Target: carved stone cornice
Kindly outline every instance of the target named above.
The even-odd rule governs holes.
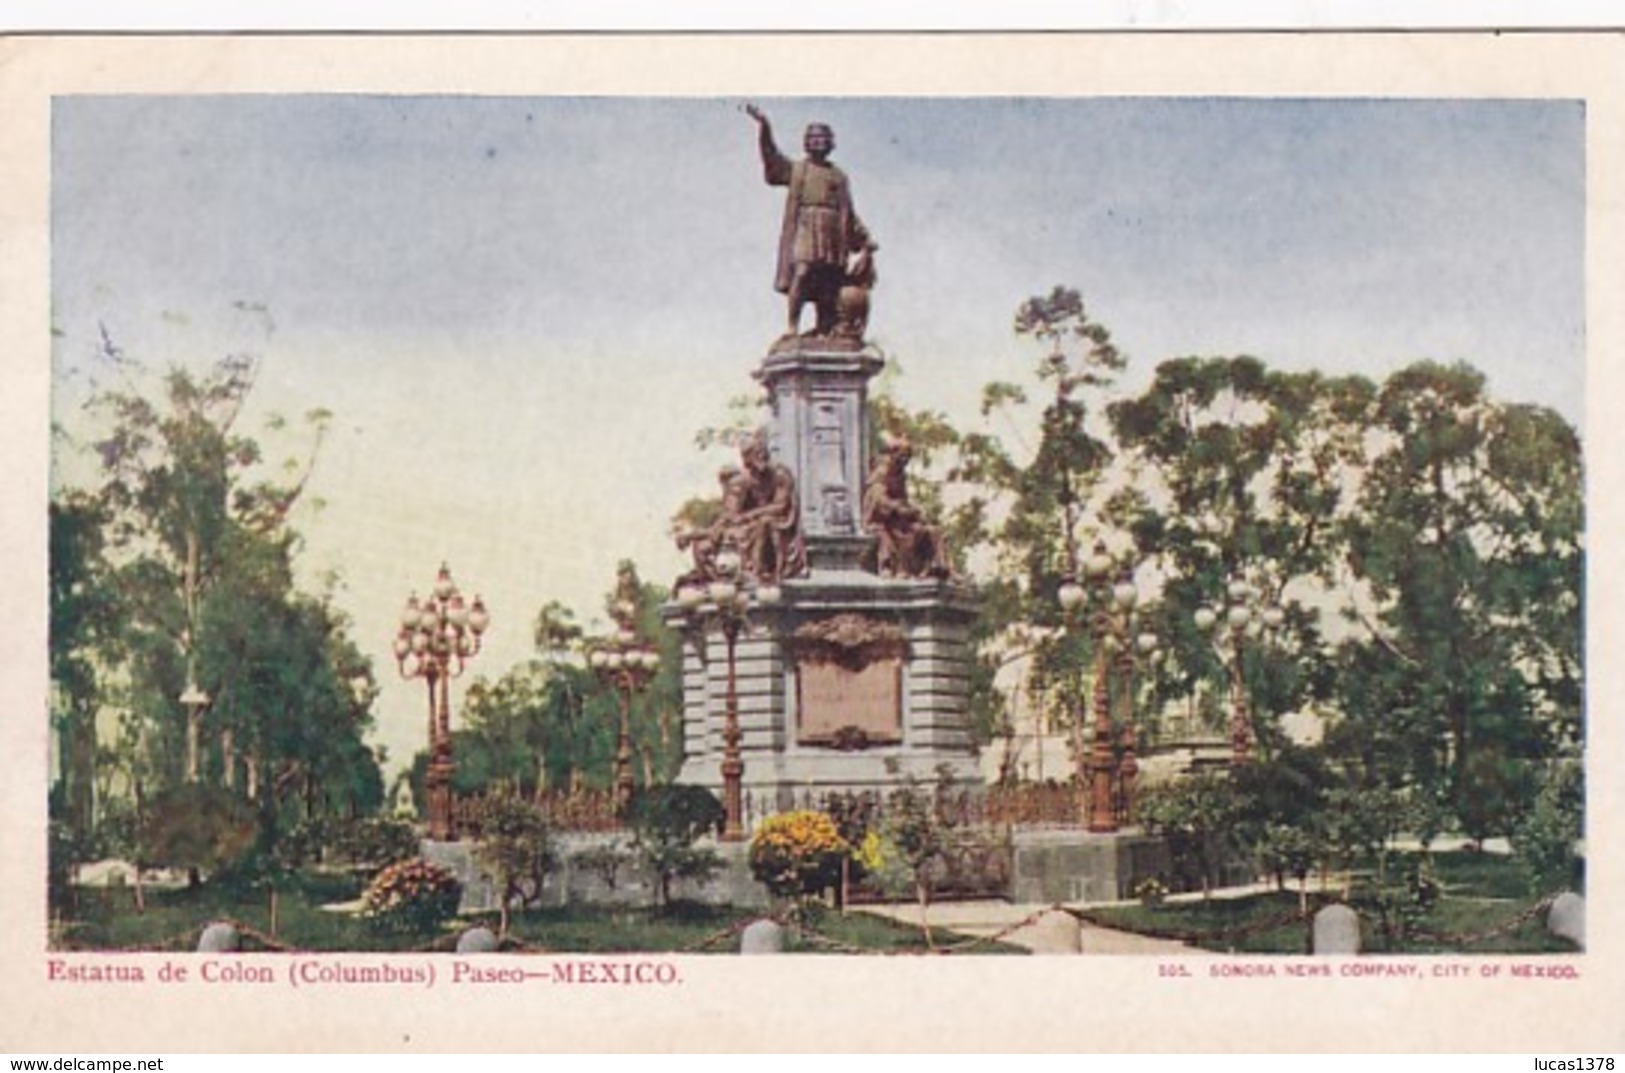
[[[896,624],[849,612],[803,624],[786,641],[786,647],[797,661],[834,664],[849,670],[857,671],[874,662],[889,659],[902,660],[908,656],[908,642],[903,629]]]

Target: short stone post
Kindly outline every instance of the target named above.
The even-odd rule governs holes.
[[[207,953],[238,952],[241,947],[240,935],[235,927],[230,923],[217,921],[206,926],[200,935],[196,952]]]
[[[742,931],[739,954],[744,955],[780,954],[784,952],[785,942],[784,929],[775,921],[768,919],[761,919],[753,922]]]
[[[496,935],[485,927],[474,927],[464,931],[459,937],[456,947],[457,954],[475,954],[496,952],[499,948],[499,943]]]
[[[1583,949],[1585,945],[1585,898],[1575,892],[1564,892],[1556,897],[1549,908],[1546,920],[1547,928],[1551,934],[1570,940]]]
[[[1358,955],[1361,947],[1359,915],[1355,910],[1345,904],[1333,904],[1325,907],[1315,914],[1313,921],[1313,953],[1317,955]]]

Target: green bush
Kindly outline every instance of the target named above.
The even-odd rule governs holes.
[[[725,819],[725,810],[714,794],[702,787],[685,785],[650,787],[638,793],[629,804],[628,819],[634,833],[634,845],[644,864],[656,880],[657,905],[663,908],[670,904],[671,884],[676,878],[707,879],[723,866],[722,859],[714,851],[695,847],[695,843],[706,834],[720,831]]]
[[[1236,847],[1236,826],[1240,804],[1234,785],[1225,775],[1201,774],[1150,788],[1141,797],[1138,814],[1148,831],[1166,840],[1174,870],[1186,890],[1197,886],[1207,895],[1218,880],[1220,868],[1226,857]]]
[[[302,821],[281,840],[280,853],[292,866],[321,863],[354,868],[363,872],[374,872],[391,863],[413,857],[418,852],[418,837],[412,826],[404,820],[389,816],[335,817],[313,816]]]
[[[1514,833],[1512,844],[1516,857],[1528,880],[1531,891],[1538,896],[1565,889],[1578,889],[1582,884],[1582,860],[1575,849],[1582,835],[1585,791],[1582,768],[1576,763],[1554,767],[1543,782],[1530,811]]]
[[[546,875],[552,871],[556,863],[552,848],[550,826],[546,815],[539,806],[510,792],[496,792],[483,797],[479,806],[480,839],[475,847],[476,857],[493,878],[501,899],[500,934],[506,935],[509,922],[509,906],[516,901],[528,906],[540,900]]]

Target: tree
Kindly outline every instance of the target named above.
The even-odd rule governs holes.
[[[117,604],[107,583],[109,566],[105,559],[105,512],[96,498],[70,489],[49,503],[50,676],[54,687],[52,698],[53,727],[57,735],[62,820],[80,840],[88,836],[94,817],[98,744],[96,718],[107,682],[105,648],[117,634]]]
[[[698,786],[670,785],[645,788],[634,795],[628,810],[628,819],[634,833],[634,846],[644,864],[656,879],[657,905],[662,911],[671,905],[671,885],[677,878],[706,879],[722,867],[724,862],[714,850],[696,847],[695,843],[705,835],[720,832],[724,819],[723,806],[710,791]]]
[[[328,602],[293,593],[280,581],[263,588],[244,582],[266,574],[245,573],[218,583],[205,614],[198,649],[201,667],[216,668],[210,714],[219,734],[219,751],[209,750],[207,769],[226,787],[242,786],[246,795],[259,801],[266,838],[273,841],[281,824],[281,814],[294,806],[303,817],[334,811],[349,815],[376,810],[383,802],[383,783],[376,759],[362,739],[371,725],[370,707],[377,690],[369,664],[348,636],[348,620]]]
[[[1538,896],[1565,889],[1577,889],[1583,878],[1583,860],[1577,848],[1583,835],[1583,819],[1585,791],[1583,766],[1570,760],[1560,760],[1547,768],[1531,809],[1514,834],[1513,848],[1529,879],[1532,892]]]
[[[509,929],[511,903],[516,900],[529,907],[540,900],[546,876],[555,866],[548,819],[537,805],[508,792],[495,792],[485,795],[480,804],[480,839],[475,845],[475,853],[481,864],[491,875],[498,891],[500,904],[499,938],[505,938]]]
[[[681,725],[676,716],[682,709],[681,673],[683,656],[683,636],[666,626],[660,610],[670,594],[665,586],[642,581],[634,561],[625,558],[618,563],[616,585],[605,597],[605,609],[612,622],[629,622],[637,636],[653,646],[659,657],[659,665],[646,686],[631,697],[631,728],[634,756],[642,758],[640,783],[647,787],[673,779],[684,758]]]
[[[586,785],[609,786],[616,752],[621,703],[614,687],[593,674],[582,659],[587,637],[571,610],[551,600],[538,613],[533,629],[538,656],[511,668],[494,681],[476,680],[469,688],[465,702],[466,731],[455,736],[459,767],[455,780],[459,792],[475,793],[498,780],[532,792],[546,786],[565,786],[573,791]],[[634,755],[644,761],[633,770],[645,787],[671,780],[683,758],[683,740],[674,713],[680,710],[681,637],[666,627],[658,614],[667,592],[661,587],[640,582],[634,563],[623,561],[617,573],[626,580],[607,595],[605,604],[615,617],[621,610],[608,606],[626,599],[633,628],[658,650],[661,665],[648,686],[632,697],[630,725]]]
[[[1376,610],[1357,616],[1366,635],[1349,643],[1340,695],[1349,718],[1364,727],[1397,719],[1420,750],[1405,777],[1447,801],[1473,837],[1510,831],[1532,803],[1534,767],[1546,758],[1577,747],[1581,736],[1583,521],[1580,443],[1573,429],[1556,414],[1537,407],[1501,404],[1487,397],[1483,375],[1470,367],[1423,362],[1392,374],[1376,397],[1372,417],[1377,445],[1360,493],[1360,511],[1345,523],[1352,577]],[[1375,709],[1362,693],[1394,698],[1388,710]]]
[[[906,885],[916,900],[922,934],[929,948],[935,948],[929,921],[929,907],[938,884],[947,867],[947,854],[953,843],[953,832],[938,808],[934,796],[923,790],[910,776],[902,786],[889,795],[879,830],[880,842],[876,874],[883,887],[891,888]]]
[[[1175,869],[1189,882],[1193,879],[1199,883],[1205,899],[1209,898],[1227,856],[1237,846],[1235,824],[1241,806],[1233,782],[1225,775],[1205,773],[1194,775],[1148,789],[1140,801],[1140,818],[1148,831],[1166,839]]]
[[[184,784],[161,793],[150,802],[141,833],[137,864],[187,868],[190,885],[196,886],[203,875],[227,869],[247,859],[255,844],[256,828],[253,815],[241,799],[219,788],[196,784]]]
[[[230,354],[200,376],[176,366],[155,383],[102,331],[99,362],[118,375],[115,387],[96,386],[73,430],[58,429],[64,449],[87,443],[95,469],[89,489],[59,488],[53,495],[52,530],[56,570],[51,651],[70,739],[65,767],[72,793],[82,804],[86,745],[94,739],[95,711],[113,706],[120,722],[118,741],[94,749],[95,784],[110,791],[116,768],[126,779],[138,827],[147,827],[149,805],[171,799],[177,787],[210,783],[257,804],[262,838],[276,839],[279,810],[295,788],[307,814],[313,807],[374,808],[383,795],[376,760],[362,740],[374,691],[367,662],[347,636],[348,623],[329,602],[296,591],[292,565],[298,539],[289,517],[304,496],[330,415],[316,408],[305,415],[310,434],[304,459],[290,459],[280,476],[268,476],[260,443],[237,428],[262,366],[258,354]],[[195,688],[210,698],[208,706],[178,702]],[[280,437],[288,423],[274,415],[267,423],[268,434]]]
[[[1279,747],[1267,763],[1242,765],[1231,772],[1237,801],[1235,826],[1238,839],[1253,850],[1264,867],[1276,876],[1277,888],[1283,888],[1285,875],[1292,875],[1302,883],[1323,853],[1327,802],[1335,778],[1321,751],[1288,743]]]
[[[1018,338],[1034,342],[1043,351],[1035,373],[1039,387],[1051,389],[1037,418],[1038,438],[1030,447],[1018,431],[1014,445],[989,430],[958,435],[957,458],[947,477],[960,486],[946,524],[950,542],[984,572],[982,613],[975,629],[979,668],[972,684],[972,719],[983,741],[1008,724],[994,679],[1001,664],[1028,654],[1035,656],[1029,687],[1061,701],[1063,709],[1079,719],[1084,709],[1081,680],[1094,655],[1086,630],[1055,634],[1062,621],[1057,594],[1064,576],[1077,573],[1076,550],[1085,518],[1101,493],[1113,452],[1098,421],[1092,421],[1086,395],[1106,389],[1127,364],[1104,326],[1091,318],[1078,290],[1057,286],[1049,294],[1028,299],[1016,311],[1012,327]],[[995,382],[983,388],[982,417],[1018,430],[1030,401],[1028,389],[1015,383]],[[1019,635],[1031,625],[1052,638],[1037,645]],[[1100,516],[1088,527],[1098,536],[1104,532]]]
[[[1285,618],[1267,646],[1248,646],[1239,658],[1254,712],[1253,728],[1266,757],[1281,740],[1273,721],[1259,716],[1287,712],[1329,695],[1331,687],[1325,641],[1311,606],[1322,602],[1341,560],[1336,523],[1353,508],[1347,489],[1362,465],[1363,417],[1373,387],[1362,379],[1272,371],[1255,358],[1179,358],[1159,364],[1152,385],[1140,396],[1109,407],[1113,432],[1128,453],[1135,477],[1117,496],[1116,507],[1133,532],[1138,553],[1153,562],[1166,579],[1160,605],[1151,609],[1169,655],[1160,685],[1163,695],[1188,695],[1203,682],[1226,678],[1220,656],[1194,620],[1199,607],[1223,608],[1227,584],[1234,580],[1251,582],[1267,604],[1282,607]]]
[[[517,788],[521,794],[532,795],[548,782],[550,760],[564,760],[568,753],[559,747],[557,757],[549,755],[561,740],[555,720],[551,719],[548,694],[553,670],[533,659],[509,669],[493,682],[480,677],[469,686],[463,702],[464,729],[454,732],[454,749],[458,764],[455,780],[459,792],[475,792],[497,783]]]

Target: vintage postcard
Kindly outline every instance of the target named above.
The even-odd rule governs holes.
[[[23,584],[5,628],[3,995],[6,1051],[977,1050],[1622,1051],[1616,696],[1615,388],[1625,175],[1625,45],[1604,34],[782,35],[19,37],[0,42],[0,320],[6,328],[6,561]]]

